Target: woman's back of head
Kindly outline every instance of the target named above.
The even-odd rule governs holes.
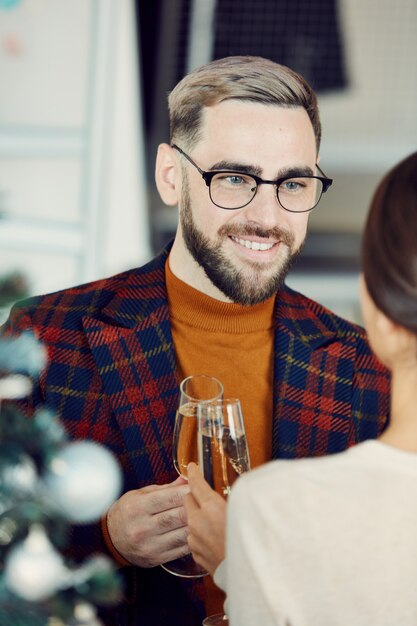
[[[417,151],[398,164],[385,175],[376,190],[372,200],[366,224],[362,244],[362,268],[367,289],[376,306],[389,318],[417,335]]]

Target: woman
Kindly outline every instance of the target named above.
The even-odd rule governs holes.
[[[322,458],[272,462],[241,477],[233,488],[228,507],[227,534],[227,558],[219,565],[222,555],[214,538],[221,529],[208,527],[216,509],[221,508],[219,497],[210,490],[195,467],[190,468],[190,494],[186,504],[189,517],[189,544],[196,559],[213,573],[216,583],[227,591],[227,609],[231,626],[395,626],[415,626],[417,622],[417,229],[417,152],[400,163],[386,175],[375,192],[364,233],[362,252],[361,302],[370,344],[380,361],[392,371],[391,422],[379,439],[366,441],[342,453]]]

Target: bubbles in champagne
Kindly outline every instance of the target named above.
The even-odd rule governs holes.
[[[237,437],[233,437],[228,427],[224,426],[221,430],[213,433],[208,433],[202,432],[199,439],[199,460],[200,466],[205,478],[212,488],[220,494],[225,497],[229,495],[232,485],[240,474],[249,470],[249,458],[246,438],[243,434]]]

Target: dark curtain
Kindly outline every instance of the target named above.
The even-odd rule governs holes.
[[[337,0],[217,0],[214,28],[214,59],[232,55],[256,55],[263,56],[290,67],[303,75],[316,91],[322,91],[343,88],[347,83],[343,54],[343,47],[340,33]]]

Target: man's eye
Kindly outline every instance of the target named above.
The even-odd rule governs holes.
[[[280,185],[280,189],[283,189],[284,191],[293,192],[301,191],[305,186],[305,182],[298,180],[286,180]]]
[[[256,184],[253,178],[249,176],[242,174],[231,173],[225,175],[225,180],[229,185],[234,186],[251,187]]]
[[[244,177],[235,174],[225,175],[225,181],[234,186],[238,186],[246,183],[247,182]]]
[[[237,173],[231,172],[221,172],[215,176],[212,182],[218,186],[220,186],[225,189],[238,188],[242,190],[247,189],[251,189],[256,184],[253,178],[244,174]]]

